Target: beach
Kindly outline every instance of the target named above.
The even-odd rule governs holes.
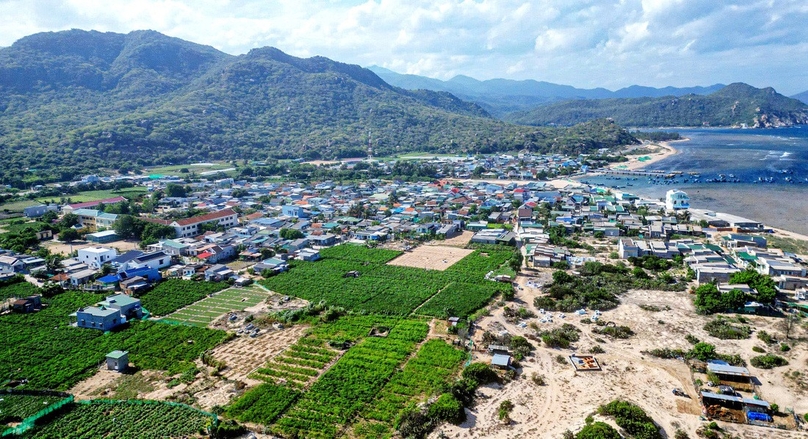
[[[637,170],[648,167],[653,164],[677,154],[679,152],[672,144],[675,142],[684,142],[690,140],[686,138],[675,141],[671,141],[648,143],[644,143],[628,150],[625,156],[630,160],[627,162],[622,162],[614,163],[608,167],[612,169],[629,170]],[[642,150],[655,149],[655,152],[650,153]],[[641,150],[641,152],[632,154],[635,150]],[[639,159],[644,158],[644,160]]]

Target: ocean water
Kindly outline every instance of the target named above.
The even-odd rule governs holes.
[[[668,190],[674,188],[686,191],[691,198],[691,207],[736,214],[764,222],[768,225],[808,235],[808,125],[776,129],[676,129],[679,133],[690,141],[672,143],[680,153],[647,166],[647,170],[661,170],[667,173],[679,171],[683,174],[675,180],[651,179],[644,177],[583,177],[578,179],[610,187],[615,186],[644,197],[663,198]],[[698,172],[698,178],[689,174]]]

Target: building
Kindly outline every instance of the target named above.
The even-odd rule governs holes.
[[[18,299],[12,302],[12,309],[14,312],[27,313],[37,311],[41,309],[41,295],[34,295],[26,298]]]
[[[99,268],[104,264],[110,262],[118,256],[117,250],[113,248],[97,247],[90,247],[77,250],[77,259],[90,267]]]
[[[21,259],[15,256],[0,255],[0,275],[7,275],[20,273],[24,271],[25,265]]]
[[[158,252],[142,254],[128,261],[123,265],[121,267],[123,271],[146,267],[157,270],[167,267],[171,265],[171,256],[161,251]]]
[[[152,222],[173,227],[175,230],[177,238],[191,237],[201,234],[200,230],[200,226],[204,224],[212,224],[217,227],[230,228],[238,225],[238,214],[229,208],[207,214],[179,220],[172,221],[144,218],[145,221]]]
[[[218,264],[212,266],[204,271],[205,281],[222,281],[236,276],[235,275],[234,271],[224,265]]]
[[[689,201],[689,197],[684,191],[673,189],[666,192],[666,208],[670,211],[681,210],[690,208]]]
[[[113,242],[119,240],[118,236],[114,230],[106,230],[106,231],[91,233],[86,235],[86,240],[90,242],[99,243],[99,244]]]
[[[106,355],[106,361],[107,369],[119,372],[125,371],[128,367],[129,361],[128,356],[128,352],[126,351],[115,350]]]
[[[99,307],[89,306],[91,307],[80,308],[77,312],[70,314],[70,317],[75,319],[74,325],[81,328],[88,328],[106,331],[112,330],[116,327],[126,323],[126,318],[121,315],[119,309],[109,308],[103,306]]]
[[[100,205],[101,204],[113,204],[127,201],[127,199],[121,196],[101,200],[97,200],[86,202],[67,205],[62,208],[62,212],[66,214],[69,213],[75,213],[76,210],[81,209],[91,209]]]
[[[51,211],[58,212],[58,206],[55,204],[48,205],[40,204],[42,205],[30,206],[23,209],[23,215],[28,218],[37,218],[43,216],[46,212]]]
[[[98,304],[101,307],[105,307],[118,310],[121,315],[128,319],[137,318],[142,318],[142,309],[140,300],[123,294],[117,294],[115,295],[109,296],[103,301]]]

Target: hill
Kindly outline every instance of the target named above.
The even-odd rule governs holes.
[[[791,96],[791,98],[799,100],[803,102],[804,103],[808,104],[808,90],[801,93]]]
[[[247,55],[232,56],[211,48],[149,31],[137,31],[126,34],[73,30],[32,35],[0,50],[0,148],[4,159],[0,167],[0,181],[16,185],[69,180],[79,173],[95,171],[100,167],[128,169],[152,165],[231,159],[301,158],[310,159],[367,156],[369,147],[374,155],[392,155],[409,151],[474,153],[521,149],[583,152],[619,141],[634,141],[620,128],[600,121],[572,131],[530,128],[497,121],[476,104],[466,102],[445,91],[409,91],[389,85],[370,70],[318,57],[299,59],[269,47],[251,50]]]
[[[808,122],[808,105],[780,94],[771,88],[758,89],[742,83],[735,83],[706,96],[692,95],[677,97],[589,100],[572,100],[539,107],[529,111],[511,115],[507,119],[516,123],[535,125],[570,125],[597,118],[612,118],[616,123],[626,126],[732,126],[769,127],[788,126]]]
[[[496,79],[482,81],[460,75],[446,81],[416,75],[400,74],[375,65],[368,68],[373,71],[388,83],[408,90],[423,89],[449,92],[465,100],[475,102],[495,116],[503,117],[513,112],[529,110],[537,106],[568,99],[600,99],[675,96],[690,94],[708,94],[721,89],[725,85],[717,84],[706,87],[696,87],[678,88],[672,87],[656,88],[633,85],[616,91],[611,91],[604,88],[584,89],[541,81]]]

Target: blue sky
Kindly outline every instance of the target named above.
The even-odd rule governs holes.
[[[38,32],[75,28],[122,32],[148,28],[176,37],[211,46],[231,54],[242,54],[255,47],[273,46],[298,57],[320,55],[343,62],[386,67],[394,71],[447,79],[460,74],[482,79],[498,78],[533,79],[590,88],[599,86],[614,89],[634,84],[660,87],[745,82],[758,87],[771,86],[788,96],[808,89],[808,0],[725,1],[717,0],[576,0],[495,1],[479,0],[452,1],[390,0],[281,0],[275,1],[227,0],[0,0],[0,46],[8,46],[21,37]]]

